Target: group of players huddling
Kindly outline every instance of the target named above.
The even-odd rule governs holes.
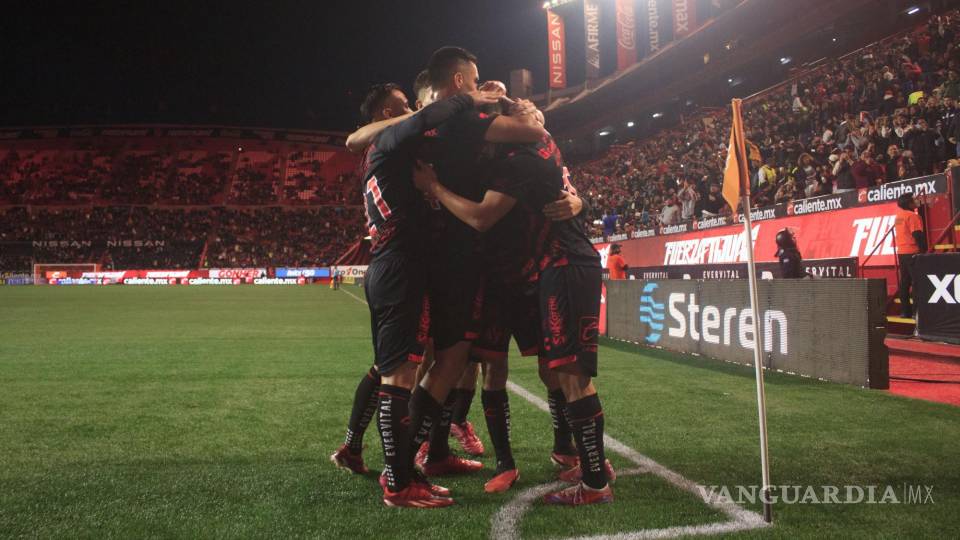
[[[493,477],[484,485],[487,492],[507,491],[520,476],[508,440],[510,417],[506,388],[508,344],[512,335],[524,356],[539,356],[540,376],[547,389],[554,430],[553,462],[561,468],[560,479],[573,485],[543,497],[547,504],[576,505],[611,502],[614,473],[603,453],[604,415],[592,379],[597,373],[597,345],[601,276],[599,259],[576,216],[584,205],[569,182],[557,146],[543,127],[543,115],[529,102],[508,100],[503,83],[489,82],[480,87],[476,57],[459,47],[437,49],[415,83],[418,113],[412,112],[402,91],[394,83],[373,86],[360,110],[370,122],[348,138],[350,150],[365,152],[363,183],[372,257],[364,282],[371,320],[375,364],[358,384],[345,443],[330,458],[337,465],[357,473],[367,473],[361,453],[363,433],[377,411],[385,465],[380,481],[387,506],[433,508],[454,504],[449,490],[430,482],[427,477],[478,472],[483,464],[451,454],[448,439],[452,428],[467,452],[478,456],[484,449],[466,420],[480,363],[483,367],[482,406],[498,464]],[[433,362],[423,362],[432,341]]]

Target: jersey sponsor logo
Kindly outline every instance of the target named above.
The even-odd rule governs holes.
[[[548,307],[548,326],[550,333],[550,337],[545,339],[552,346],[562,346],[567,343],[567,339],[564,333],[564,320],[563,316],[560,312],[557,296],[550,296],[547,303]]]

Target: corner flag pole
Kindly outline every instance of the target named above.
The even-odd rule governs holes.
[[[750,199],[750,185],[741,112],[741,99],[734,99],[731,104],[733,117],[730,141],[724,175],[723,195],[735,213],[738,201],[743,209],[744,237],[747,254],[749,289],[753,323],[754,343],[754,362],[756,382],[759,423],[762,478],[762,498],[764,509],[764,520],[768,523],[772,522],[772,504],[770,496],[771,482],[770,484],[766,405],[762,357],[763,346],[760,319],[762,315],[759,308],[758,289],[754,256]]]

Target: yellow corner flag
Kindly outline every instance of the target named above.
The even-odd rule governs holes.
[[[750,196],[748,165],[745,147],[745,139],[742,122],[741,111],[741,99],[732,99],[732,124],[728,154],[725,167],[722,194],[735,213],[742,196]]]

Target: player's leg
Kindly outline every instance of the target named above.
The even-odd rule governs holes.
[[[506,491],[514,484],[519,477],[519,472],[513,457],[510,439],[510,413],[509,402],[506,386],[508,375],[508,363],[505,357],[500,359],[486,362],[483,387],[481,398],[487,427],[496,455],[496,467],[493,478],[485,484],[484,489],[489,493]]]
[[[566,415],[567,402],[558,377],[556,373],[548,367],[548,362],[539,362],[539,375],[547,391],[547,400],[553,428],[553,447],[550,459],[557,466],[566,469],[576,467],[580,462]]]
[[[440,275],[431,277],[431,331],[434,337],[435,351],[434,364],[413,391],[410,404],[412,442],[416,451],[428,437],[435,422],[448,421],[448,417],[441,418],[445,404],[452,389],[463,374],[469,360],[469,352],[472,340],[476,338],[483,302],[483,294],[478,270],[474,265],[459,266],[453,274],[451,268],[433,268],[441,271]],[[483,464],[448,454],[444,460],[433,460],[433,472],[453,473],[474,471],[481,469]]]
[[[473,426],[467,417],[476,393],[476,386],[481,364],[470,364],[452,392],[455,396],[450,427],[450,432],[458,441],[465,453],[474,456],[482,456],[485,450],[483,443],[476,434]]]
[[[364,434],[378,407],[381,378],[375,367],[371,366],[369,370],[361,379],[355,392],[350,419],[349,420],[344,444],[331,456],[331,461],[339,467],[344,468],[358,474],[366,474],[368,470],[362,457],[363,441]]]
[[[566,417],[577,444],[580,468],[562,473],[561,479],[569,479],[576,470],[581,478],[575,486],[546,495],[543,500],[550,504],[574,505],[610,502],[614,499],[609,484],[603,443],[604,415],[601,402],[592,381],[597,373],[598,322],[601,281],[600,267],[566,266],[546,269],[540,276],[540,301],[544,356],[548,366],[555,372],[567,402]]]
[[[416,380],[417,365],[422,361],[426,336],[424,318],[429,312],[424,296],[422,273],[410,260],[398,258],[376,261],[369,267],[365,284],[371,315],[376,366],[381,378],[378,425],[384,452],[384,472],[381,478],[384,503],[389,506],[414,507],[439,507],[453,504],[452,498],[438,496],[438,490],[414,477],[411,464],[409,423],[411,392]]]

